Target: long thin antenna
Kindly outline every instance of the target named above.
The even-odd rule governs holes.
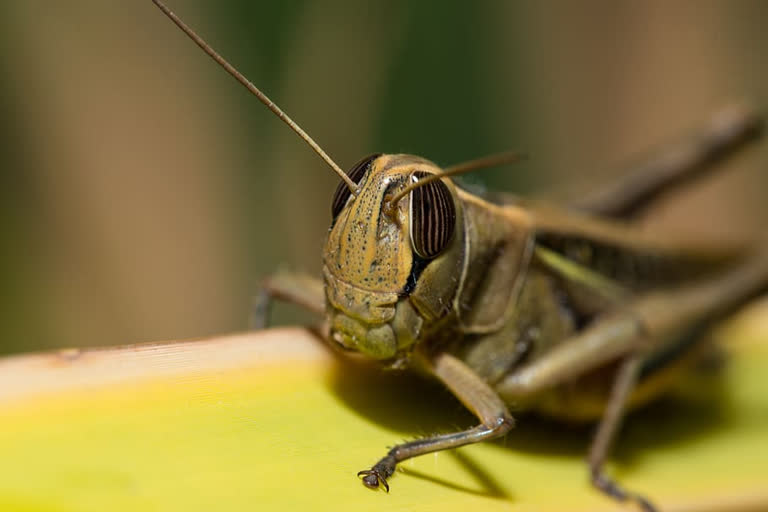
[[[407,186],[388,201],[391,208],[404,197],[415,189],[437,180],[448,177],[468,173],[480,169],[492,167],[519,161],[528,158],[526,154],[514,152],[505,152],[484,157],[451,166],[444,169],[442,173],[429,175]]]
[[[325,152],[307,133],[251,82],[218,53],[188,26],[160,0],[152,0],[155,5],[207,54],[263,103],[271,111],[297,134],[320,156],[345,183],[353,195],[358,195],[358,187],[347,175]]]

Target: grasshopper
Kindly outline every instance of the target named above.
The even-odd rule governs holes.
[[[360,160],[346,173],[291,119],[158,0],[152,0],[172,21],[301,137],[342,179],[331,201],[332,222],[323,251],[323,280],[281,273],[265,281],[256,315],[263,326],[271,299],[280,298],[325,316],[324,336],[333,347],[360,353],[393,368],[407,368],[439,380],[479,419],[479,424],[466,430],[419,439],[394,446],[373,466],[357,473],[366,487],[387,489],[397,464],[409,458],[505,436],[516,424],[509,410],[531,409],[565,419],[599,419],[587,459],[591,482],[601,493],[621,502],[632,502],[646,511],[658,510],[648,499],[619,485],[604,472],[604,465],[625,411],[661,394],[680,367],[695,362],[704,345],[698,333],[768,290],[768,243],[714,250],[674,243],[641,233],[630,222],[670,189],[688,183],[762,132],[762,118],[745,109],[730,109],[716,115],[700,134],[645,164],[625,179],[567,207],[558,208],[509,196],[479,197],[459,188],[451,176],[515,160],[519,155],[502,154],[443,169],[423,157],[401,154],[375,154]]]

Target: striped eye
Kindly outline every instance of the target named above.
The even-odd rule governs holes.
[[[442,181],[438,180],[414,189],[411,193],[411,201],[410,205],[411,237],[413,247],[418,256],[427,259],[434,258],[447,247],[453,236],[456,220],[455,206],[449,189]],[[428,172],[418,171],[413,175],[419,178],[429,176]]]
[[[371,155],[361,160],[352,167],[347,173],[350,179],[355,183],[359,185],[365,175],[370,168],[373,161],[381,155],[380,153]],[[343,180],[338,186],[334,194],[332,204],[332,218],[336,218],[342,210],[350,196],[351,192]]]

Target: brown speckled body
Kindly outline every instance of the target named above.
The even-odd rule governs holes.
[[[441,173],[440,168],[425,159],[407,155],[383,155],[374,159],[359,184],[361,192],[345,205],[329,230],[324,259],[324,276],[331,337],[342,346],[401,367],[410,365],[412,350],[447,351],[461,358],[473,371],[492,386],[522,364],[534,361],[584,327],[607,306],[616,307],[635,291],[697,277],[716,270],[729,258],[705,256],[626,231],[626,226],[572,212],[562,213],[531,204],[494,204],[455,187],[448,179],[443,180],[448,186],[457,211],[455,230],[447,247],[435,258],[425,262],[416,255],[411,245],[410,199],[407,195],[388,215],[381,205],[411,182],[414,173]],[[532,397],[505,397],[512,407],[533,407],[558,416],[582,419],[598,416],[608,392],[609,379],[598,393],[591,374]],[[537,243],[609,282],[623,296],[607,298],[574,285],[535,258]],[[646,379],[648,386],[639,385],[635,402],[647,399],[663,389],[658,379]],[[610,371],[593,372],[610,378]],[[562,408],[565,395],[570,403]]]

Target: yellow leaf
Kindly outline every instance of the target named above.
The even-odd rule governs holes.
[[[383,456],[386,447],[402,439],[469,425],[473,420],[442,388],[411,377],[337,359],[305,330],[290,328],[192,341],[20,356],[0,360],[0,511],[243,511],[247,510],[422,511],[481,510],[548,511],[600,511],[620,508],[589,488],[583,460],[591,431],[524,417],[505,440],[412,459],[390,479],[391,493],[366,489],[354,475]],[[768,334],[764,312],[732,325],[720,335],[735,339],[733,355],[716,382],[684,399],[664,402],[630,416],[609,469],[628,487],[651,496],[665,511],[768,510],[768,400],[764,375],[768,368]]]

